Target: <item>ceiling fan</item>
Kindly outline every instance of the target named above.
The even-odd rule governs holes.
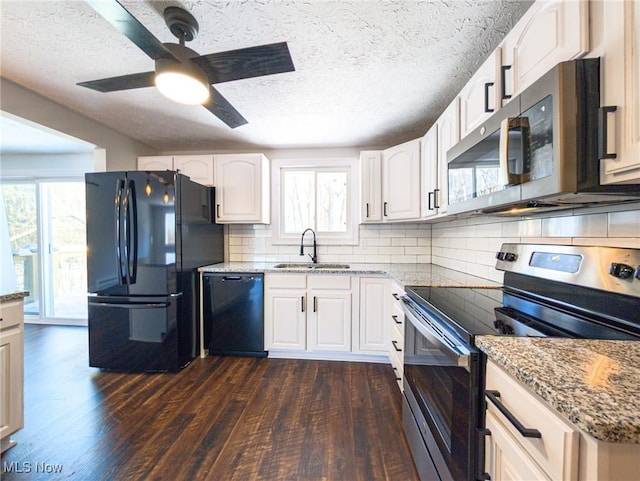
[[[179,39],[179,43],[162,43],[116,0],[86,0],[88,4],[151,58],[155,61],[155,70],[151,71],[78,83],[78,85],[102,92],[109,92],[155,86],[166,96],[181,103],[202,105],[231,128],[246,124],[246,119],[210,84],[287,72],[295,70],[286,42],[276,43],[216,53],[202,56],[184,45],[196,37],[198,32],[198,23],[190,13],[178,7],[172,6],[166,8],[163,13],[166,23],[173,35]]]

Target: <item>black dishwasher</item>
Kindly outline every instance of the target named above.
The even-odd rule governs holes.
[[[219,355],[234,355],[264,357],[268,354],[264,348],[263,274],[207,273],[203,275],[204,339],[210,354]]]

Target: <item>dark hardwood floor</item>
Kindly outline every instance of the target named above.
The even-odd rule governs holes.
[[[27,325],[25,331],[25,428],[13,436],[19,444],[2,455],[1,480],[243,480],[390,480],[409,481],[418,479],[401,426],[401,399],[390,365],[381,364],[221,357],[199,359],[177,374],[125,374],[105,372],[88,367],[87,328]]]

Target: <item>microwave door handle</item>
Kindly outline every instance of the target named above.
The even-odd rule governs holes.
[[[528,175],[529,161],[528,157],[529,133],[529,125],[528,118],[524,117],[507,117],[501,122],[500,129],[499,152],[499,185],[506,187],[508,186],[521,184],[526,169]],[[509,150],[510,142],[509,133],[515,129],[520,130],[522,137],[522,144],[520,149],[522,157],[517,163],[523,168],[512,172],[509,167]],[[522,169],[522,173],[517,171]]]

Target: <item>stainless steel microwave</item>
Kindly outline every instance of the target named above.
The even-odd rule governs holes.
[[[606,107],[600,108],[600,60],[595,58],[576,60],[560,63],[501,109],[447,152],[448,171],[449,213],[485,213],[518,215],[535,211],[564,209],[581,205],[640,200],[640,185],[600,185],[600,152],[607,152],[603,145],[606,129]]]

